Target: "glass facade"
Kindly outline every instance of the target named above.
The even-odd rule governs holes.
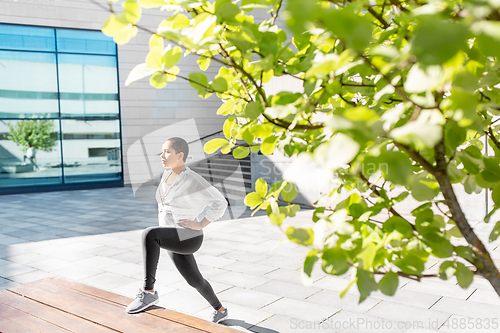
[[[73,187],[83,184],[110,182],[123,184],[119,100],[116,45],[112,40],[98,31],[90,31],[0,24],[0,112],[0,191],[20,187],[30,187],[39,185],[66,186]]]

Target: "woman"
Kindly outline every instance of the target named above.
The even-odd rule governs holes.
[[[193,287],[215,308],[210,320],[217,323],[228,317],[228,311],[222,305],[215,294],[211,286],[200,273],[193,254],[200,248],[203,240],[203,233],[202,229],[212,222],[222,217],[227,207],[227,202],[221,193],[203,178],[184,165],[189,153],[188,143],[183,139],[176,136],[167,140],[162,147],[161,157],[164,168],[171,168],[170,172],[165,170],[156,193],[159,212],[159,226],[146,229],[142,235],[142,244],[145,276],[143,288],[139,292],[134,301],[125,309],[129,313],[137,313],[159,302],[158,292],[154,290],[155,277],[161,248],[166,249],[176,267],[189,284]],[[199,222],[196,217],[208,206],[209,207],[203,220]]]

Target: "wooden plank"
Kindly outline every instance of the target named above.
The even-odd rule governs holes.
[[[68,333],[69,331],[40,319],[2,303],[0,303],[0,312],[1,316],[0,325],[0,332],[12,333],[23,332],[21,333],[32,332],[40,332],[63,333]]]
[[[217,324],[203,319],[178,312],[168,309],[164,309],[157,307],[153,307],[148,309],[146,313],[196,328],[206,332],[229,333],[241,333],[241,331],[221,324]],[[53,283],[63,287],[90,295],[113,302],[123,307],[124,312],[127,305],[133,300],[129,298],[90,286],[58,277],[50,277],[42,280],[45,282]]]
[[[101,299],[95,298],[85,294],[72,290],[66,289],[56,284],[41,280],[27,285],[21,285],[7,290],[23,296],[63,311],[100,324],[107,327],[120,332],[130,332],[133,327],[133,333],[173,332],[171,333],[198,333],[198,330],[176,323],[145,314],[134,316],[127,314],[122,307],[118,306],[114,303]]]
[[[46,305],[27,298],[19,296],[20,295],[4,290],[0,292],[0,302],[18,310],[22,311],[40,319],[53,324],[67,329],[74,332],[91,332],[102,333],[117,332],[95,323],[87,321],[81,318],[59,310],[46,306]]]

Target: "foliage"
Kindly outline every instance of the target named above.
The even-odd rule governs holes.
[[[52,120],[20,120],[12,126],[12,123],[8,123],[9,129],[8,139],[14,142],[18,145],[21,146],[23,151],[26,152],[28,144],[35,149],[50,152],[56,145],[56,135],[54,135],[54,126]]]
[[[396,291],[399,276],[421,279],[429,256],[448,259],[442,264],[439,276],[444,279],[456,277],[460,286],[467,288],[475,272],[486,277],[500,295],[500,275],[482,242],[477,238],[457,201],[452,185],[463,187],[468,194],[491,188],[495,207],[485,218],[486,223],[500,206],[500,153],[498,117],[500,113],[500,3],[496,1],[425,1],[377,0],[373,1],[271,0],[141,0],[124,2],[124,13],[113,13],[102,29],[120,44],[129,40],[144,8],[160,8],[169,12],[152,35],[146,61],[132,70],[126,84],[148,76],[152,85],[160,89],[176,78],[187,80],[203,99],[215,94],[224,102],[216,113],[227,117],[224,126],[225,139],[214,139],[206,144],[205,151],[211,153],[219,150],[241,158],[259,150],[267,156],[277,149],[287,156],[297,155],[330,171],[341,184],[314,204],[314,228],[294,228],[286,225],[286,218],[295,216],[300,204],[292,203],[298,192],[296,185],[283,180],[270,185],[260,178],[254,192],[247,195],[244,202],[255,211],[265,208],[272,223],[281,227],[290,240],[311,249],[304,263],[304,274],[309,277],[316,262],[327,273],[336,275],[351,274],[363,300],[375,289],[391,296]],[[282,76],[301,82],[303,89],[301,93],[281,92],[271,96],[262,86],[274,77]],[[200,71],[182,77],[177,66],[182,50],[186,56],[197,57]],[[422,203],[409,218],[400,215],[394,206],[409,196]],[[258,23],[251,13],[257,9],[268,10],[270,18]],[[331,205],[342,191],[349,191],[349,197],[335,205]],[[211,81],[204,73],[212,65],[219,69]],[[486,155],[483,140],[485,135],[495,154]],[[283,16],[288,33],[276,24],[278,16]],[[500,233],[498,222],[489,239],[494,241]],[[454,245],[463,237],[469,246]],[[386,221],[379,221],[384,212],[390,216]],[[314,120],[319,115],[323,116],[322,121]]]

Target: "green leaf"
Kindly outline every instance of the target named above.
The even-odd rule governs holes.
[[[465,289],[472,283],[474,274],[472,271],[463,264],[458,262],[457,265],[456,275],[458,283],[463,289]]]
[[[162,51],[164,48],[164,42],[162,37],[156,34],[152,34],[149,41],[149,48],[151,49],[156,46],[157,47],[159,47]]]
[[[284,213],[275,214],[271,212],[269,215],[269,218],[272,224],[279,226],[281,225],[286,217],[286,214]]]
[[[162,58],[161,54],[163,50],[159,47],[157,46],[153,46],[153,47],[150,51],[146,57],[146,63],[148,68],[155,69],[162,68]]]
[[[431,254],[439,258],[446,258],[452,256],[454,249],[449,240],[444,237],[439,233],[433,230],[429,230],[426,234],[422,234],[424,243],[426,243],[432,250]]]
[[[281,192],[281,195],[285,201],[290,202],[298,195],[298,188],[296,184],[292,183],[287,183]]]
[[[225,78],[223,77],[216,77],[209,85],[209,87],[213,90],[217,92],[226,92],[228,89],[228,84]]]
[[[319,259],[317,250],[310,250],[304,262],[303,271],[309,278],[310,276],[311,278],[314,265]]]
[[[235,16],[241,12],[240,8],[236,5],[230,2],[226,2],[228,3],[223,3],[218,9],[217,7],[215,14],[222,20],[228,22],[235,22]]]
[[[163,0],[138,0],[139,5],[144,8],[156,8],[165,5],[165,1]]]
[[[208,80],[205,74],[201,73],[190,73],[188,77],[190,80],[190,85],[198,91],[198,95],[204,98],[210,97],[211,93],[207,90],[208,85]]]
[[[251,102],[246,105],[245,112],[244,116],[253,120],[257,118],[263,111],[262,105],[260,103],[256,102]]]
[[[109,16],[107,20],[103,23],[102,28],[102,32],[106,35],[110,37],[113,37],[119,33],[128,26],[129,23],[128,23],[123,14],[114,14],[110,16]]]
[[[165,73],[161,72],[158,72],[152,76],[150,80],[150,84],[156,88],[159,89],[165,87],[168,81],[167,79],[167,75]]]
[[[439,194],[440,189],[437,181],[426,172],[414,176],[413,181],[411,187],[411,193],[414,198],[419,201],[427,201],[432,199]]]
[[[270,136],[266,138],[265,138],[263,142],[262,141],[261,151],[263,155],[269,155],[273,154],[276,148],[276,144],[277,144],[279,138],[276,136]]]
[[[207,142],[204,146],[204,152],[207,154],[211,154],[213,153],[224,145],[227,144],[228,144],[228,140],[220,138],[216,138]]]
[[[400,240],[402,239],[411,237],[413,234],[413,229],[411,225],[407,221],[400,217],[396,216],[391,216],[383,225],[383,229],[385,233],[389,234],[392,239]]]
[[[182,49],[177,46],[169,50],[162,56],[161,61],[163,65],[164,68],[166,69],[170,68],[174,66],[178,63],[180,59],[182,54]]]
[[[227,139],[231,139],[232,133],[231,133],[235,126],[237,126],[235,117],[228,117],[225,121],[223,125],[223,133],[226,138]]]
[[[371,243],[369,243],[362,251],[360,254],[358,254],[357,258],[360,263],[360,268],[361,266],[364,270],[368,270],[372,267],[376,252],[376,248],[375,244]]]
[[[243,147],[242,146],[235,148],[233,151],[233,157],[237,159],[242,159],[249,155],[250,151],[249,147]]]
[[[438,277],[444,280],[447,280],[453,276],[454,276],[457,270],[456,267],[456,263],[451,261],[445,261],[440,265]]]
[[[268,185],[266,181],[261,177],[256,181],[255,186],[256,192],[262,197],[266,197],[266,196],[268,192]]]
[[[424,269],[424,261],[419,257],[412,253],[410,253],[398,260],[394,263],[394,264],[401,269],[404,273],[409,274],[416,275],[420,275]]]
[[[481,172],[481,175],[486,181],[494,183],[500,182],[500,167],[497,160],[493,158],[484,157],[483,160],[485,168],[483,172]]]
[[[489,237],[489,241],[491,242],[496,240],[500,234],[500,221],[498,221],[495,225],[495,226],[491,232]]]
[[[351,6],[348,6],[342,9],[335,9],[323,12],[323,23],[330,32],[336,37],[347,42],[348,45],[358,51],[364,51],[372,39],[372,24],[367,18],[367,16],[360,16],[354,13]]]
[[[468,30],[466,26],[460,22],[451,22],[442,20],[437,13],[436,15],[422,15],[417,17],[418,23],[415,30],[415,34],[411,41],[411,47],[410,52],[415,55],[419,62],[428,65],[440,65],[449,60],[461,50],[465,50],[467,46],[467,38]]]
[[[500,184],[494,187],[492,191],[492,199],[496,206],[500,206]]]
[[[244,204],[252,209],[261,204],[263,201],[262,197],[257,193],[255,192],[251,192],[246,195],[244,199]]]
[[[135,25],[140,19],[142,13],[142,9],[140,5],[135,1],[127,1],[123,3],[125,19],[130,23]]]
[[[345,273],[350,267],[348,262],[349,258],[346,252],[342,249],[338,247],[334,247],[328,249],[323,252],[322,259],[322,268],[325,273],[335,275],[341,275]]]
[[[211,59],[207,57],[200,56],[197,61],[198,64],[200,69],[203,71],[206,71],[208,68],[211,62]]]
[[[352,286],[353,284],[357,282],[357,278],[355,279],[350,281],[349,283],[344,290],[343,290],[339,293],[339,297],[343,300],[348,291]]]
[[[288,227],[285,232],[289,239],[294,242],[300,245],[312,245],[314,240],[314,231],[310,228],[300,228]]]
[[[379,282],[379,288],[383,294],[390,296],[394,295],[398,287],[398,281],[399,283],[398,275],[397,273],[390,271],[389,270]]]
[[[378,288],[377,282],[375,280],[372,272],[361,269],[358,266],[356,277],[357,275],[357,283],[360,294],[360,299],[359,301],[360,303],[367,298],[372,291],[376,291]]]
[[[470,261],[470,262],[474,262],[475,258],[475,257],[472,250],[469,246],[456,246],[455,249],[456,254],[461,257]]]

